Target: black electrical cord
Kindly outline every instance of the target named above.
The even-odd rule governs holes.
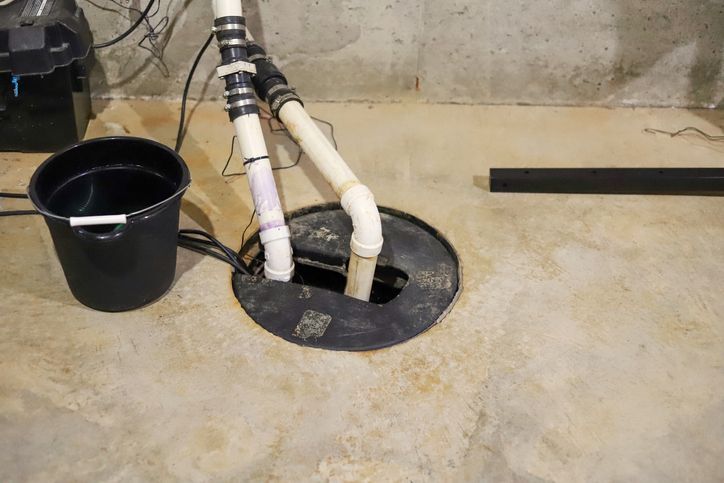
[[[150,0],[147,6],[142,12],[140,17],[132,24],[130,28],[123,33],[117,37],[108,41],[93,45],[93,48],[97,50],[111,46],[119,42],[127,37],[137,29],[139,25],[146,20],[148,15],[156,0]]]
[[[17,216],[35,215],[40,214],[34,210],[11,210],[9,211],[0,211],[0,217]],[[21,199],[28,199],[28,194],[22,193],[0,192],[0,198]]]
[[[0,217],[17,216],[33,215],[37,215],[40,214],[36,211],[32,210],[14,210],[12,211],[0,211]]]
[[[209,245],[200,240],[196,240],[182,237],[179,237],[178,243],[181,247],[194,250],[205,255],[211,256],[232,266],[237,271],[245,273],[248,273],[246,267],[235,258],[231,258],[221,251],[212,246]]]
[[[209,234],[200,230],[195,230],[185,229],[179,231],[178,240],[179,246],[220,260],[230,265],[238,271],[246,274],[250,274],[249,270],[239,255],[234,251]]]
[[[184,126],[185,124],[185,117],[187,100],[192,80],[199,63],[214,37],[214,33],[210,34],[197,55],[187,77],[181,101],[181,110],[175,148],[175,151],[179,152],[181,148],[185,134]]]
[[[257,211],[254,209],[251,215],[249,222],[245,228],[242,235],[242,248],[245,243],[246,239],[246,234],[248,230],[252,225]]]
[[[180,245],[193,247],[199,251],[219,259],[233,266],[238,271],[243,271],[244,267],[238,263],[235,259],[229,257],[224,253],[215,248],[214,246],[201,240],[180,238],[179,243]]]
[[[222,255],[189,242],[179,241],[178,243],[179,247],[198,253],[205,256],[209,256],[225,263],[232,266],[235,270],[239,270],[238,266]]]
[[[200,240],[198,241],[209,243],[221,250],[231,259],[235,260],[239,260],[238,254],[228,247],[223,244],[217,239],[211,235],[205,232],[198,230],[186,229],[179,231],[179,235],[183,237],[190,238],[189,235],[195,235],[203,237],[207,239],[206,241]]]
[[[248,270],[243,266],[231,260],[224,255],[201,244],[191,242],[182,240],[178,240],[178,246],[182,248],[196,252],[205,256],[209,256],[230,265],[235,271],[240,273],[249,274]]]
[[[251,273],[251,275],[258,275],[263,268],[263,261],[260,262],[259,256],[261,255],[261,252],[255,256],[251,256],[247,253],[247,257],[242,257],[242,260]],[[247,225],[243,231],[241,245],[243,250],[245,248],[247,231],[253,225],[256,214],[256,209],[254,209],[250,217],[249,221]],[[256,263],[256,269],[251,265]]]

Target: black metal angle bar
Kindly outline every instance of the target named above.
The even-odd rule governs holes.
[[[503,169],[492,168],[490,172],[490,192],[527,193],[603,194],[648,195],[706,196],[724,196],[724,168],[565,168]]]

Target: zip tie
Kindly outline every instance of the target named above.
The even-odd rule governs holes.
[[[265,159],[270,160],[269,156],[259,156],[261,157],[257,157],[246,159],[244,160],[243,165],[246,166]]]

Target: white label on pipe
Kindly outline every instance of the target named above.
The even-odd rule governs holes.
[[[73,227],[94,226],[101,225],[119,225],[117,224],[125,225],[127,222],[127,215],[94,216],[84,217],[70,217],[70,226]]]

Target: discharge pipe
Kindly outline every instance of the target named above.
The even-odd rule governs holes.
[[[289,228],[286,224],[262,131],[251,75],[256,73],[255,65],[249,61],[246,37],[246,24],[240,0],[212,0],[215,18],[213,30],[219,45],[222,61],[217,70],[218,76],[226,81],[224,96],[227,100],[225,108],[233,124],[241,149],[241,153],[260,226],[260,241],[264,246],[266,259],[264,269],[265,277],[272,280],[287,282],[292,279],[294,272]]]
[[[300,98],[290,86],[284,76],[268,57],[264,49],[257,43],[252,41],[248,45],[249,60],[254,63],[257,72],[253,79],[257,95],[268,103],[274,116],[282,122],[293,138],[309,157],[340,199],[343,209],[352,218],[353,232],[351,240],[351,253],[345,295],[369,302],[378,257],[383,245],[380,215],[372,193],[355,175],[341,156],[306,111]]]

